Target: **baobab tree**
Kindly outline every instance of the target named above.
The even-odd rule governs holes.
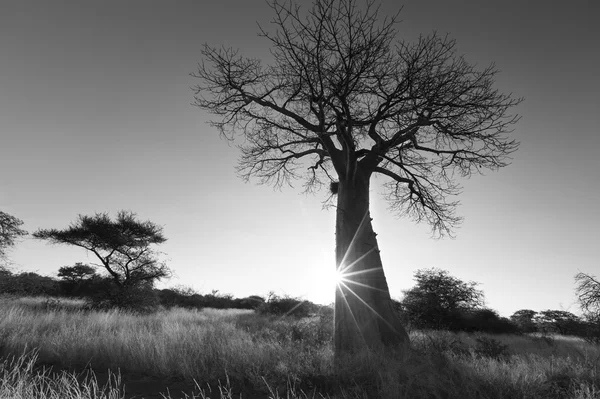
[[[241,138],[241,156],[237,170],[244,179],[257,178],[259,183],[280,187],[300,178],[309,193],[328,185],[337,198],[336,213],[336,268],[342,277],[336,288],[335,305],[334,350],[336,357],[365,349],[403,349],[408,343],[408,336],[393,308],[369,212],[369,187],[373,176],[380,175],[385,179],[386,198],[395,212],[430,224],[435,236],[449,235],[461,219],[454,213],[457,202],[451,198],[461,191],[456,176],[467,177],[481,169],[496,169],[508,165],[508,157],[519,145],[508,136],[518,117],[508,112],[521,101],[493,88],[497,71],[493,64],[480,70],[456,53],[454,40],[434,33],[411,43],[397,39],[398,15],[381,18],[373,0],[367,0],[364,6],[355,0],[314,0],[311,8],[305,11],[295,2],[272,0],[267,2],[273,12],[273,32],[259,27],[259,33],[270,45],[273,62],[264,66],[260,59],[245,57],[236,50],[205,45],[197,72],[192,75],[200,81],[194,88],[195,105],[214,115],[211,124],[227,139]]]

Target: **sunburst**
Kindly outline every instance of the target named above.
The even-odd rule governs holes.
[[[396,331],[395,327],[375,309],[371,306],[354,290],[352,286],[358,286],[383,292],[388,292],[379,288],[357,281],[356,276],[369,273],[380,271],[380,268],[371,268],[363,270],[353,271],[354,265],[361,261],[377,249],[375,248],[369,250],[350,263],[346,264],[348,258],[349,252],[355,244],[358,234],[362,229],[368,215],[366,212],[357,230],[354,235],[341,263],[331,277],[336,285],[336,290],[346,291],[355,297],[365,306],[394,331]],[[355,324],[362,335],[362,331],[346,297],[343,294],[342,298],[346,307],[350,310],[350,314]]]

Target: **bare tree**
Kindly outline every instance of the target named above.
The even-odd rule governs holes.
[[[7,250],[15,245],[16,241],[21,237],[27,235],[27,232],[19,227],[23,225],[23,221],[0,210],[0,260],[6,261],[7,257]]]
[[[381,175],[385,180],[386,198],[395,212],[429,223],[436,236],[448,235],[460,220],[455,214],[456,201],[448,198],[461,192],[455,176],[467,177],[483,168],[495,170],[508,164],[508,156],[519,145],[507,135],[518,118],[508,111],[522,100],[501,93],[493,87],[497,71],[494,65],[479,70],[456,53],[454,40],[433,34],[410,43],[396,39],[397,15],[381,19],[373,0],[360,7],[356,0],[315,0],[306,14],[295,2],[269,0],[273,14],[274,33],[260,27],[260,35],[271,44],[272,64],[264,66],[259,59],[242,57],[236,50],[205,45],[202,60],[194,76],[201,82],[195,87],[195,105],[215,115],[212,125],[227,139],[241,136],[242,142],[238,171],[245,180],[256,177],[258,181],[280,187],[303,178],[305,190],[312,193],[327,184],[337,196],[336,227],[336,264],[344,279],[336,288],[334,345],[336,356],[364,349],[403,347],[408,343],[408,336],[393,309],[369,212],[369,189],[372,175]]]
[[[576,289],[576,294],[578,298],[578,301],[582,309],[587,313],[600,315],[600,282],[592,275],[580,272],[575,277],[577,286]]]
[[[79,215],[77,220],[64,230],[52,229],[41,229],[33,233],[34,238],[46,240],[54,244],[67,244],[83,248],[91,252],[95,255],[112,278],[115,284],[122,289],[127,289],[143,283],[153,282],[170,276],[171,272],[165,263],[158,260],[156,251],[151,248],[152,244],[160,244],[167,241],[162,232],[163,228],[149,221],[144,222],[136,220],[136,214],[132,212],[120,211],[114,221],[105,213],[97,213],[92,216]]]

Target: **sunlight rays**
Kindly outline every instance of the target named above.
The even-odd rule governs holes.
[[[361,302],[380,319],[391,329],[396,333],[399,333],[395,327],[390,323],[378,312],[372,307],[362,298],[357,294],[349,287],[344,283],[340,283],[352,294]],[[353,316],[355,323],[359,329],[360,331],[360,325],[359,327],[356,323],[356,319],[353,314],[351,309],[349,308],[350,312]],[[344,301],[349,307],[348,303],[344,295]]]
[[[348,292],[358,299],[366,307],[389,327],[396,334],[400,333],[390,322],[359,295],[352,286],[357,286],[386,293],[386,290],[356,280],[355,277],[359,278],[365,274],[378,272],[383,273],[382,266],[356,271],[352,270],[355,265],[364,260],[378,248],[375,246],[365,252],[348,264],[346,262],[353,252],[357,240],[364,228],[365,221],[369,214],[368,210],[363,217],[360,224],[355,232],[349,245],[335,273],[336,291],[339,290],[341,295],[338,296],[345,302],[341,305],[346,307],[362,339],[366,341],[363,331],[351,306],[348,300],[346,292]]]

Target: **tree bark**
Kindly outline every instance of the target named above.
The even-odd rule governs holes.
[[[375,234],[373,230],[369,210],[369,185],[370,175],[358,169],[352,179],[341,179],[338,186],[338,195],[336,222],[336,261],[338,272],[343,272],[343,281],[337,285],[335,298],[334,357],[336,362],[343,362],[344,355],[351,355],[368,349],[372,351],[387,350],[397,350],[402,351],[409,345],[409,338],[396,312],[393,308],[386,279],[384,273]]]

